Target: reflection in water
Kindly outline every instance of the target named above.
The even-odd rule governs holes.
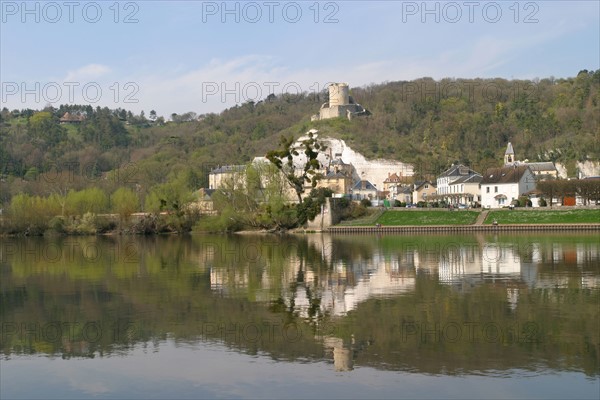
[[[329,361],[332,371],[356,374],[360,367],[441,375],[501,375],[579,372],[598,383],[599,369],[600,244],[596,235],[505,235],[357,236],[310,235],[299,237],[249,236],[220,237],[216,236],[129,238],[30,238],[5,240],[0,247],[1,311],[3,365],[11,365],[13,357],[25,354],[58,356],[65,359],[117,357],[133,357],[139,346],[159,351],[169,339],[195,345],[215,343],[248,355],[266,355],[275,361]]]

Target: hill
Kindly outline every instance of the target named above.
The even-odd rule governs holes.
[[[134,187],[142,198],[157,186],[179,179],[190,189],[207,186],[207,173],[218,165],[244,163],[275,148],[281,135],[299,136],[311,128],[319,129],[321,135],[343,139],[354,149],[369,157],[397,160],[414,164],[417,176],[435,176],[453,162],[461,162],[478,170],[499,163],[508,140],[519,150],[518,158],[533,161],[559,161],[567,166],[569,175],[575,175],[575,161],[600,160],[600,71],[582,70],[575,77],[564,79],[547,78],[533,81],[496,79],[446,79],[437,81],[427,78],[411,81],[380,83],[350,90],[352,97],[370,111],[371,115],[351,120],[339,119],[311,122],[310,118],[327,99],[327,92],[271,96],[257,103],[249,102],[228,109],[218,114],[197,115],[192,112],[171,116],[173,121],[166,122],[154,113],[137,115],[122,109],[94,108],[88,105],[65,105],[40,111],[3,109],[0,115],[0,159],[2,163],[1,202],[6,203],[17,193],[48,195],[49,176],[69,172],[68,188],[98,186],[110,193],[120,186]],[[86,116],[79,121],[61,123],[60,119],[66,113]]]

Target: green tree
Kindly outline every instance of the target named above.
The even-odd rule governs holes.
[[[163,184],[155,185],[151,190],[145,200],[145,210],[151,212],[157,213],[162,211],[183,212],[186,204],[190,203],[193,199],[189,178],[189,174],[185,172],[179,172],[174,178]]]
[[[30,117],[28,123],[28,131],[30,136],[35,140],[41,141],[41,146],[53,147],[57,146],[62,141],[66,140],[66,131],[59,125],[57,121],[50,112],[45,111],[43,112],[37,112]]]
[[[314,136],[312,132],[309,132],[308,139],[302,140],[300,147],[295,147],[293,137],[286,138],[284,135],[280,139],[280,149],[268,152],[266,156],[268,160],[284,173],[285,177],[295,190],[299,203],[302,204],[302,195],[305,190],[305,183],[309,183],[312,188],[315,188],[322,175],[318,172],[320,168],[320,164],[317,158],[320,151],[326,150],[326,146],[320,143]],[[300,151],[304,154],[306,158],[304,165],[300,169],[294,162],[294,157],[300,156]]]
[[[92,187],[78,191],[70,190],[66,197],[66,209],[68,210],[68,214],[82,216],[87,213],[97,214],[102,213],[107,211],[109,207],[109,201],[108,197],[104,191],[96,187]]]
[[[124,187],[120,187],[112,194],[111,199],[111,208],[113,212],[119,214],[121,221],[126,221],[132,213],[136,212],[139,208],[139,199],[137,194],[133,190]]]

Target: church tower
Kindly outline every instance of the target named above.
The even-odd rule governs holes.
[[[504,164],[507,165],[513,164],[515,161],[515,156],[513,148],[511,142],[508,142],[504,157]]]

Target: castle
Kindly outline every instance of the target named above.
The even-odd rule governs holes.
[[[323,104],[320,109],[318,114],[316,114],[311,117],[311,121],[322,120],[340,117],[346,117],[350,120],[353,116],[368,115],[369,113],[365,108],[355,102],[349,94],[349,87],[347,83],[333,83],[328,86],[329,97],[329,101]]]

